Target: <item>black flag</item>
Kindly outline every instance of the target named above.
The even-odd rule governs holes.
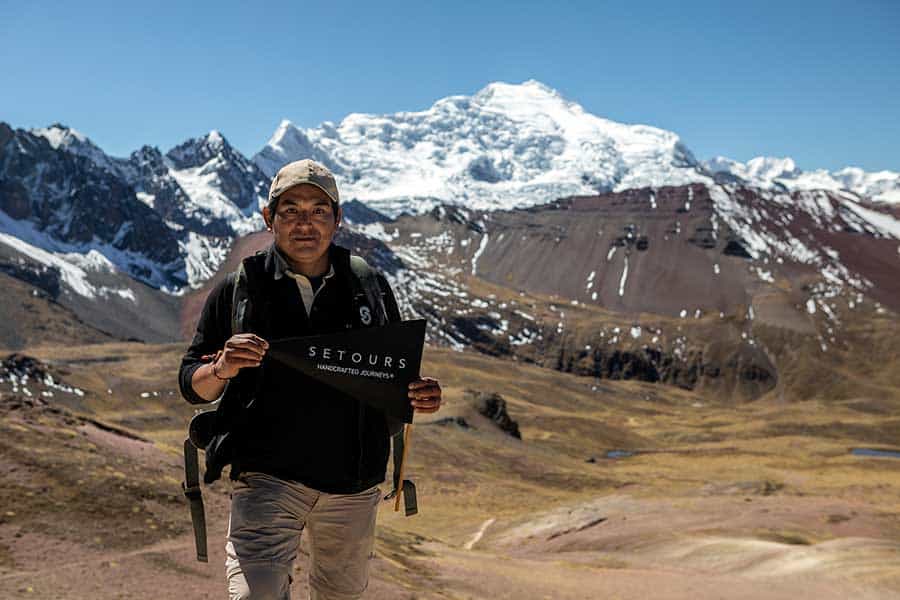
[[[270,341],[267,355],[354,398],[364,401],[407,423],[412,423],[413,411],[407,394],[409,383],[419,378],[420,367],[423,350],[426,320],[418,319],[376,327],[365,328],[330,334],[289,338]]]

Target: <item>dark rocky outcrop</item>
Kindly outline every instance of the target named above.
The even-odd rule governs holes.
[[[35,287],[36,288],[45,292],[50,299],[55,300],[59,297],[60,291],[60,272],[59,268],[45,265],[30,265],[12,261],[0,257],[0,271]]]
[[[499,323],[491,317],[486,315],[477,315],[473,316],[455,316],[447,320],[453,332],[457,334],[480,352],[493,356],[504,356],[510,353],[509,344],[489,333],[490,330],[495,330],[499,327]]]
[[[622,380],[631,379],[653,383],[660,382],[688,389],[709,386],[716,389],[722,386],[730,386],[743,397],[753,398],[773,388],[777,380],[777,370],[764,354],[739,345],[717,344],[710,353],[698,348],[684,350],[678,354],[655,347],[646,346],[627,349],[619,348],[606,349],[601,347],[589,351],[582,349],[575,350],[564,345],[560,346],[554,366],[558,370],[605,379]]]
[[[733,239],[728,241],[728,242],[723,250],[723,254],[748,259],[752,258],[751,254],[746,249],[740,240]]]
[[[557,361],[556,368],[562,371],[593,375],[591,376],[608,379],[635,379],[651,382],[661,381],[658,357],[647,349],[642,353],[618,349],[607,350],[603,348],[596,348],[591,351],[580,350],[576,353],[570,353],[567,348],[561,348]],[[586,367],[585,362],[591,365]]]
[[[506,402],[501,395],[495,392],[491,393],[487,393],[474,390],[466,390],[466,394],[474,405],[478,412],[492,421],[503,431],[509,435],[518,439],[522,439],[517,423],[508,415]]]
[[[234,232],[225,220],[218,218],[207,210],[196,206],[188,207],[190,201],[183,189],[171,175],[161,152],[155,147],[145,146],[129,155],[127,167],[122,168],[128,182],[133,186],[136,192],[142,192],[153,197],[152,209],[165,220],[179,225],[187,230],[211,236],[224,237],[234,237]]]
[[[394,220],[382,213],[369,207],[356,199],[352,199],[345,202],[341,201],[341,207],[343,215],[343,220],[354,224],[365,225],[379,222],[388,223]]]
[[[0,376],[5,379],[12,375],[20,379],[24,377],[37,381],[42,381],[46,379],[48,372],[48,368],[46,364],[34,357],[19,353],[13,353],[6,356],[0,364]]]
[[[433,425],[455,425],[460,427],[463,429],[471,429],[472,427],[465,418],[460,416],[454,417],[447,417],[443,418],[427,423]]]
[[[455,205],[447,204],[440,204],[430,211],[429,216],[439,222],[443,221],[455,224],[463,225],[468,229],[477,233],[484,233],[483,221],[477,219],[473,219],[470,212],[463,209]]]
[[[360,234],[342,227],[335,236],[334,243],[349,249],[354,254],[360,255],[372,266],[382,272],[392,274],[405,267],[403,261],[383,242],[377,239]]]

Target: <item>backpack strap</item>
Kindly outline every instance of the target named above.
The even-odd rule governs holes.
[[[240,264],[234,274],[234,284],[232,298],[231,335],[244,332],[247,325],[247,320],[249,313],[249,302],[250,304],[247,270],[245,266],[245,259]]]
[[[185,480],[182,484],[183,491],[189,502],[193,529],[195,536],[195,543],[197,560],[201,562],[208,562],[207,549],[207,539],[205,515],[199,478],[198,450],[189,437],[184,442],[185,476]]]
[[[350,265],[356,290],[354,290],[357,295],[362,294],[366,297],[368,306],[375,312],[375,322],[373,325],[381,326],[387,324],[388,317],[383,298],[384,293],[380,286],[375,272],[362,257],[355,255],[350,255]]]
[[[252,318],[255,314],[256,304],[264,304],[266,284],[265,262],[266,256],[265,252],[261,251],[243,259],[233,274],[234,280],[232,299],[231,334],[244,333],[250,331]]]
[[[197,560],[208,563],[206,521],[199,476],[198,448],[205,449],[207,467],[204,482],[210,483],[219,477],[223,464],[211,469],[210,454],[214,446],[219,446],[230,433],[227,422],[234,419],[225,412],[237,410],[239,415],[254,403],[256,392],[248,403],[239,398],[239,406],[232,408],[233,401],[225,402],[226,395],[230,398],[234,393],[227,393],[234,382],[228,381],[223,391],[222,399],[215,409],[197,413],[189,425],[189,436],[184,443],[185,477],[182,488],[190,504],[191,519],[194,532]],[[231,334],[246,332],[250,328],[252,282],[261,276],[261,258],[249,257],[243,260],[233,274],[234,282],[232,297]],[[262,380],[259,376],[257,384]],[[232,464],[233,472],[236,465]]]
[[[265,306],[269,299],[267,294],[263,292],[265,284],[265,253],[259,252],[254,255],[243,259],[234,273],[234,284],[232,296],[231,335],[249,332],[256,323],[256,317],[262,316],[266,313]],[[261,373],[263,365],[252,373],[256,380],[253,393],[247,402],[242,399],[241,407],[246,410],[254,403],[259,391],[262,378]],[[246,373],[242,379],[248,378]],[[260,306],[264,307],[261,311]]]

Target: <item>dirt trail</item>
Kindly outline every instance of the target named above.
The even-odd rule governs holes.
[[[430,548],[441,556],[428,564],[439,573],[434,579],[455,591],[459,597],[498,600],[528,599],[581,600],[588,598],[616,598],[620,600],[645,600],[649,598],[664,598],[668,600],[711,600],[726,597],[732,600],[794,600],[798,598],[816,598],[820,600],[883,600],[900,599],[900,592],[835,578],[824,578],[816,574],[754,578],[741,573],[719,573],[671,566],[633,567],[613,559],[594,556],[592,560],[576,561],[568,557],[514,558],[489,552]]]
[[[473,536],[468,542],[462,547],[467,550],[471,550],[474,546],[482,537],[486,531],[489,526],[495,522],[496,518],[490,518],[483,522],[481,526],[477,532]]]

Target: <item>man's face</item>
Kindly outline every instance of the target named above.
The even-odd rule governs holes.
[[[330,198],[319,188],[310,184],[301,184],[290,188],[280,195],[274,214],[270,213],[268,206],[263,209],[264,219],[273,232],[277,246],[291,262],[300,265],[312,265],[325,261],[328,249],[341,218],[341,210],[339,206],[337,215],[334,214]]]

